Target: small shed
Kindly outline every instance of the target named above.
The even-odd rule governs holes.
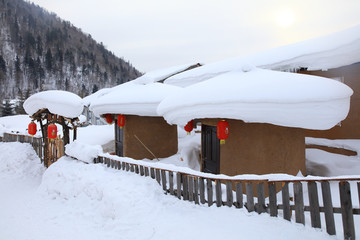
[[[160,83],[156,83],[143,84],[136,81],[132,81],[115,87],[108,93],[98,98],[91,103],[90,109],[96,115],[105,118],[110,122],[114,122],[115,140],[115,155],[129,157],[136,159],[142,159],[146,158],[151,159],[168,157],[177,153],[178,142],[177,141],[177,126],[168,124],[163,117],[158,115],[156,111],[159,103],[167,96],[175,93],[180,88],[173,86],[167,85]],[[121,120],[126,124],[119,124]]]
[[[158,108],[158,113],[164,116],[167,122],[184,126],[191,120],[201,123],[202,135],[202,148],[201,159],[202,171],[229,175],[250,174],[285,173],[295,175],[300,171],[305,175],[305,129],[325,130],[330,128],[347,117],[352,89],[339,82],[324,78],[291,73],[279,72],[248,67],[244,70],[232,71],[187,87],[164,99]],[[218,123],[226,120],[228,127],[228,137],[224,144],[220,144]]]
[[[83,110],[83,106],[82,99],[78,96],[70,92],[55,90],[48,91],[40,92],[31,96],[24,102],[23,106],[26,112],[33,121],[38,121],[40,125],[41,129],[44,147],[44,165],[48,167],[49,166],[64,154],[64,146],[70,142],[70,130],[74,130],[73,137],[76,140],[76,129],[78,125],[78,118]],[[54,133],[50,140],[48,130],[51,128]],[[58,135],[58,131],[62,131],[62,134]]]

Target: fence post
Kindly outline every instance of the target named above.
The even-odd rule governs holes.
[[[282,188],[282,193],[283,211],[283,218],[289,221],[290,221],[291,217],[290,202],[289,195],[289,191],[288,182],[284,182]]]
[[[236,192],[236,207],[239,208],[243,208],[243,197],[242,186],[242,182],[238,182],[235,184]]]
[[[295,211],[295,219],[297,223],[300,223],[305,224],[304,207],[302,182],[295,182],[293,186],[294,186],[294,193]]]
[[[327,233],[330,235],[335,235],[336,233],[334,218],[333,207],[331,195],[330,185],[328,181],[323,181],[321,182],[323,201],[324,209],[326,225]]]
[[[181,173],[178,172],[176,175],[177,177],[177,195],[178,199],[181,199]]]
[[[256,212],[260,214],[261,213],[266,212],[265,198],[264,183],[262,182],[260,183],[258,183],[256,189],[257,187],[257,191],[258,197],[257,195],[258,202],[256,206]]]
[[[199,204],[199,186],[198,177],[194,177],[193,181],[194,183],[194,198],[195,204]]]
[[[213,193],[212,180],[208,178],[207,179],[207,194],[208,206],[211,206],[213,203]]]
[[[278,213],[277,205],[276,188],[276,184],[273,182],[268,182],[269,198],[270,216],[275,217],[277,217]]]
[[[216,203],[217,207],[223,206],[222,205],[222,196],[221,181],[219,180],[215,180],[215,184],[216,196]]]
[[[311,221],[312,227],[317,228],[321,228],[321,221],[320,216],[319,205],[318,196],[317,185],[315,181],[311,181],[309,182],[308,183],[308,191],[309,197],[310,211]]]
[[[355,239],[354,218],[353,220],[352,204],[350,188],[350,186],[349,182],[345,181],[340,181],[339,184],[340,195],[341,207],[342,216],[344,233],[344,239],[349,239],[353,240]]]
[[[199,182],[200,196],[200,203],[204,204],[206,203],[205,198],[205,185],[204,178],[200,177],[202,178],[199,178]]]
[[[246,183],[246,193],[247,199],[246,206],[248,211],[251,212],[255,210],[254,207],[253,189],[253,184],[250,182],[251,183]]]
[[[189,196],[188,183],[188,179],[187,175],[182,175],[183,189],[183,200],[189,200]]]
[[[187,176],[188,180],[188,184],[189,200],[190,202],[194,201],[194,182],[193,177],[189,175],[190,176]]]
[[[169,190],[171,195],[174,195],[174,181],[173,172],[171,171],[169,171]]]
[[[166,178],[166,172],[165,170],[161,170],[161,177],[163,190],[167,193],[167,185],[166,181],[167,183]]]
[[[227,201],[227,206],[230,207],[233,205],[233,198],[232,181],[227,181],[226,184]]]

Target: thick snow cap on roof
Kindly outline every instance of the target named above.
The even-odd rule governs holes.
[[[248,68],[247,71],[235,71],[220,75],[209,80],[181,89],[175,94],[169,96],[162,101],[158,108],[158,113],[164,116],[165,120],[171,124],[185,125],[189,120],[200,118],[219,118],[238,119],[246,122],[267,123],[281,126],[311,129],[328,129],[345,119],[349,111],[350,97],[353,92],[349,87],[335,80],[307,75]]]
[[[38,111],[42,109],[48,109],[51,113],[60,115],[65,117],[72,118],[76,118],[82,113],[83,109],[83,103],[81,98],[77,95],[73,93],[64,91],[56,90],[48,90],[50,91],[45,91],[37,93],[31,96],[24,102],[23,106],[25,110],[28,115],[32,115]]]
[[[165,83],[183,87],[212,78],[224,73],[242,68],[242,66],[252,65],[261,68],[276,70],[290,70],[302,68],[306,68],[309,70],[325,70],[344,66],[360,62],[360,25],[353,27],[345,30],[321,37],[300,42],[272,49],[254,54],[208,64],[176,75],[168,78]]]
[[[159,116],[156,111],[159,103],[167,96],[173,94],[178,91],[179,87],[164,84],[160,83],[142,84],[137,84],[132,81],[127,83],[122,84],[116,87],[110,92],[102,96],[95,100],[91,103],[90,108],[94,113],[94,114],[98,116],[109,113],[110,114],[124,114],[144,116]]]
[[[174,66],[167,68],[160,69],[151,71],[146,73],[140,77],[132,81],[135,83],[142,84],[147,84],[165,80],[165,79],[169,77],[177,74],[189,69],[194,68],[195,68],[202,65],[198,63],[193,63],[191,64],[187,64],[179,66]]]

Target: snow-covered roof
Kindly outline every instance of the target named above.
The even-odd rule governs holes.
[[[345,119],[348,113],[350,104],[350,97],[353,92],[349,87],[337,81],[321,77],[253,68],[247,68],[246,71],[234,71],[220,75],[209,80],[180,89],[174,94],[170,95],[162,101],[158,108],[158,112],[171,124],[185,125],[188,121],[198,118],[219,118],[238,119],[247,122],[268,123],[282,126],[312,129],[328,129]]]
[[[60,115],[65,117],[72,118],[78,117],[82,113],[83,109],[83,103],[81,98],[77,95],[73,93],[64,91],[56,90],[48,90],[50,91],[45,91],[37,93],[31,96],[24,102],[23,106],[25,110],[28,115],[32,115],[38,111],[42,109],[48,109],[51,113]]]
[[[184,87],[199,82],[203,81],[227,72],[244,68],[250,65],[262,68],[276,70],[289,70],[303,68],[310,70],[324,70],[349,65],[355,63],[360,62],[360,25],[325,36],[296,43],[284,46],[255,54],[240,57],[208,64],[176,75],[168,78],[165,83]]]
[[[92,103],[91,102],[104,95],[110,92],[111,90],[112,92],[112,88],[105,88],[101,89],[92,94],[85,97],[83,99],[84,106],[88,106]]]
[[[112,114],[126,114],[144,116],[158,116],[156,110],[160,102],[167,96],[175,93],[178,91],[179,87],[158,83],[142,84],[138,84],[132,81],[120,85],[112,89],[112,91],[98,98],[91,102],[90,109],[94,114],[98,116],[109,113]]]
[[[162,81],[169,77],[190,69],[195,68],[201,66],[201,64],[199,63],[194,63],[190,64],[186,64],[179,66],[174,66],[167,68],[159,69],[148,72],[138,78],[134,80],[133,81],[139,84],[148,84],[150,83]]]

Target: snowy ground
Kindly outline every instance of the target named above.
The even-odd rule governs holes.
[[[107,168],[102,165],[86,164],[64,157],[45,171],[32,148],[28,144],[14,143],[0,143],[0,190],[1,194],[0,203],[0,239],[22,240],[27,239],[45,240],[70,239],[108,239],[218,239],[222,238],[229,239],[239,238],[254,239],[335,239],[321,231],[283,220],[279,218],[272,218],[267,214],[249,213],[243,209],[210,207],[195,205],[189,202],[180,201],[172,196],[164,195],[156,181],[126,172],[121,172]]]
[[[163,194],[161,187],[152,179],[126,172],[109,169],[100,164],[87,164],[64,157],[45,171],[33,150],[28,144],[0,143],[0,239],[12,239],[16,240],[33,239],[128,239],[208,239],[231,238],[258,239],[337,239],[328,235],[323,231],[314,229],[310,227],[288,222],[280,218],[272,218],[267,214],[248,213],[245,209],[206,207],[179,200],[171,196]],[[179,154],[166,159],[161,159],[161,163],[166,163],[181,167],[189,167],[196,170],[200,166],[192,161],[197,158],[200,150],[199,134],[186,135],[184,131],[179,132]],[[83,153],[90,149],[98,151],[100,147],[108,145],[113,138],[113,126],[93,126],[85,128],[80,128],[78,134],[78,145],[72,150]],[[330,163],[325,161],[321,155],[306,152],[309,160],[327,166],[333,176],[346,174],[359,175],[360,161],[358,156],[339,158],[333,153]],[[27,115],[12,117],[0,118],[0,130],[6,131],[13,130],[23,132],[29,121]],[[337,237],[342,238],[340,214],[337,221]],[[345,144],[354,150],[360,145],[357,141]],[[356,218],[356,226],[359,226],[360,219]],[[337,141],[327,145],[342,144]],[[354,199],[354,207],[359,202]],[[143,160],[147,162],[156,162],[153,160]]]

